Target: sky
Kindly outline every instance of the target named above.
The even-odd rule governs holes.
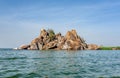
[[[109,46],[120,46],[120,0],[0,0],[0,48],[14,48],[24,44],[30,44],[31,40],[32,40],[37,37],[38,37],[41,28],[48,29],[53,29],[56,33],[61,32],[63,36],[64,35],[65,35],[68,30],[75,29],[79,35],[81,37],[85,39],[87,43],[91,44],[92,43],[100,45]]]

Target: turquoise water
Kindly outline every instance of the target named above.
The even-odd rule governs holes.
[[[18,50],[4,49],[0,49],[0,78],[120,78],[120,51],[81,51],[52,51],[54,50],[46,51],[36,51]]]

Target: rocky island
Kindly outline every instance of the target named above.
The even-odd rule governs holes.
[[[94,44],[87,44],[84,39],[79,36],[76,31],[76,30],[73,29],[73,30],[67,32],[65,36],[61,36],[63,35],[61,33],[55,34],[53,30],[52,29],[44,30],[46,29],[41,29],[40,34],[38,37],[31,41],[31,43],[27,45],[23,45],[18,48],[17,49],[34,50],[47,50],[51,49],[60,50],[95,50],[99,49],[99,46],[98,46]]]

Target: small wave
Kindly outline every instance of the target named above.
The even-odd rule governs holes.
[[[5,71],[6,73],[9,72],[18,72],[18,70],[9,70]]]
[[[103,76],[97,78],[120,78],[120,76],[116,76],[108,77],[101,77]]]
[[[13,75],[5,78],[18,78],[22,76],[22,74],[17,74]]]
[[[25,77],[29,78],[38,77],[38,78],[41,77],[43,77],[38,74],[33,72],[30,73],[28,73]]]
[[[11,58],[0,58],[0,60],[11,60],[22,59],[26,59],[28,57],[13,57]]]

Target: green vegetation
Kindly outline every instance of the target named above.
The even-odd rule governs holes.
[[[52,29],[48,29],[47,32],[49,33],[49,37],[51,41],[55,38],[55,34],[53,30]]]
[[[103,46],[98,49],[102,50],[112,50],[112,47],[105,47]]]
[[[120,50],[120,46],[114,47],[110,47],[102,46],[98,49],[101,50]]]

